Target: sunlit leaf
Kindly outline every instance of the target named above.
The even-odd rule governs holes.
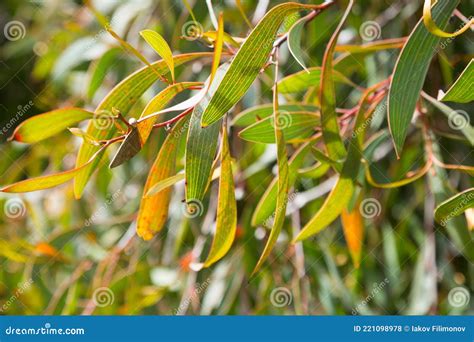
[[[166,187],[152,195],[148,193],[151,187],[157,183],[174,175],[176,171],[176,161],[180,139],[184,137],[182,129],[187,125],[189,118],[184,118],[177,123],[169,133],[162,146],[150,170],[144,189],[137,220],[137,234],[145,240],[149,240],[164,227],[168,216],[168,211],[172,188]]]
[[[426,27],[430,33],[439,37],[446,38],[452,38],[457,36],[467,31],[474,23],[474,19],[470,19],[464,26],[453,33],[444,32],[443,29],[437,26],[436,22],[433,20],[431,10],[431,4],[434,2],[431,0],[425,0],[423,10],[423,20]],[[438,0],[433,1],[436,3]]]
[[[344,52],[352,54],[366,54],[378,51],[381,51],[391,49],[398,49],[403,47],[406,42],[407,38],[403,37],[401,38],[396,38],[383,40],[379,40],[371,42],[366,43],[361,45],[336,45],[335,50],[337,52]]]
[[[273,45],[278,29],[286,16],[299,10],[308,9],[317,9],[322,7],[317,5],[306,5],[294,3],[284,3],[271,9],[253,30],[242,45],[233,60],[229,68],[211,99],[203,110],[201,125],[207,126],[217,121],[237,103],[241,99],[253,82],[267,61]]]
[[[308,90],[311,86],[316,86],[316,91],[320,90],[319,89],[321,78],[321,67],[313,67],[306,70],[303,70],[285,77],[279,83],[279,88],[282,94],[291,93],[295,93],[302,92]],[[353,85],[351,81],[349,80],[342,74],[337,71],[333,70],[333,78],[335,82],[343,83]]]
[[[157,75],[150,67],[146,66],[137,71],[122,81],[104,98],[95,111],[98,117],[104,114],[110,115],[113,107],[117,108],[125,115],[141,97],[146,90],[158,79]],[[81,170],[74,180],[74,191],[76,198],[80,198],[89,179],[100,162],[103,153],[101,153],[97,159],[89,165]],[[98,140],[110,139],[114,135],[115,131],[113,125],[107,125],[107,127],[97,124],[97,120],[92,120],[89,124],[86,132]],[[85,143],[81,145],[76,162],[76,167],[80,166],[88,161],[98,148],[89,144]],[[210,53],[193,53],[174,56],[174,61],[175,67],[182,64],[199,58],[212,56]],[[161,60],[154,63],[154,69],[165,74],[168,70],[165,62]]]
[[[440,101],[447,102],[447,101],[461,103],[468,103],[474,101],[474,59],[472,59],[468,65],[459,77],[451,87],[445,94],[441,96]]]
[[[329,42],[324,55],[321,73],[320,88],[321,120],[321,124],[324,141],[330,157],[334,160],[340,160],[346,156],[346,151],[339,131],[339,127],[336,110],[336,98],[334,82],[333,60],[335,47],[340,33],[345,22],[352,8],[354,1],[350,0],[346,10]]]
[[[474,188],[470,188],[450,198],[442,203],[436,207],[435,212],[435,218],[437,222],[443,225],[449,220],[464,213],[467,209],[474,208]]]
[[[295,112],[290,114],[282,111],[279,116],[282,129],[287,143],[304,140],[314,134],[315,130],[320,125],[320,119],[319,115],[311,113],[305,113]],[[266,143],[271,144],[275,143],[274,126],[275,126],[273,117],[268,117],[247,127],[239,132],[239,137],[248,141]]]
[[[364,222],[358,205],[356,205],[350,213],[347,209],[343,210],[341,214],[341,218],[344,235],[355,267],[359,269],[361,256],[362,247],[364,236]]]
[[[93,117],[93,113],[79,108],[64,108],[56,110],[34,116],[22,122],[15,130],[11,138],[10,139],[26,143],[35,143],[55,135],[63,131],[69,127],[87,119],[91,119]]]
[[[232,122],[232,126],[245,127],[260,121],[266,118],[271,116],[273,113],[273,106],[270,104],[255,106],[243,111],[236,116],[235,117]],[[300,103],[296,103],[292,104],[286,104],[280,106],[280,111],[286,113],[290,115],[295,112],[306,112],[315,113],[315,114],[319,111],[319,107],[314,106]]]
[[[150,189],[146,192],[145,196],[147,197],[152,196],[169,187],[179,182],[180,181],[185,179],[185,175],[184,173],[180,173],[173,176],[168,177],[159,181],[150,187]]]
[[[304,62],[303,55],[303,51],[301,47],[301,41],[304,28],[309,19],[307,17],[303,17],[296,22],[291,28],[288,34],[288,47],[290,52],[295,59],[306,72],[309,72]]]
[[[221,145],[221,173],[219,183],[219,189],[215,235],[207,258],[203,267],[208,267],[223,257],[229,250],[234,240],[237,223],[237,210],[230,154],[227,134],[226,130],[226,126],[224,126]]]
[[[437,44],[440,42],[440,38],[431,34],[424,25],[421,19],[410,35],[407,42],[401,52],[395,68],[390,89],[388,103],[388,115],[389,125],[397,156],[399,156],[403,147],[407,134],[409,125],[412,119],[420,93],[424,83],[432,57],[435,53]],[[433,18],[438,23],[441,28],[445,27],[453,11],[459,3],[459,0],[439,0],[433,8]]]
[[[140,34],[151,47],[156,51],[159,56],[161,56],[167,65],[170,71],[173,83],[175,79],[174,70],[174,64],[173,55],[171,50],[168,44],[164,38],[159,34],[155,31],[147,29],[147,30],[140,31]]]

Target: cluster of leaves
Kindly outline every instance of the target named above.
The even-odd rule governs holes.
[[[474,261],[472,240],[474,188],[449,196],[451,189],[446,172],[455,172],[459,186],[471,183],[474,167],[446,162],[438,137],[455,139],[465,145],[470,154],[474,141],[474,131],[468,122],[461,126],[461,135],[445,131],[447,122],[460,114],[444,103],[472,103],[473,65],[472,59],[450,87],[436,99],[422,90],[434,55],[445,53],[437,49],[442,37],[452,39],[469,30],[473,20],[454,33],[446,33],[448,22],[460,2],[451,0],[425,1],[423,15],[407,37],[378,40],[363,44],[341,44],[343,30],[350,19],[354,0],[336,6],[332,1],[317,5],[283,3],[272,7],[244,37],[233,36],[225,30],[226,12],[216,14],[210,10],[214,30],[199,32],[193,41],[208,44],[213,51],[174,53],[165,39],[156,30],[144,29],[139,34],[162,59],[152,63],[114,30],[108,20],[89,3],[88,8],[120,47],[145,64],[111,89],[93,111],[75,107],[66,107],[35,116],[22,122],[11,136],[16,141],[33,145],[67,130],[82,139],[74,168],[5,185],[0,191],[16,193],[48,189],[73,180],[75,198],[80,200],[95,171],[101,168],[110,146],[120,143],[109,166],[114,168],[131,162],[151,144],[155,143],[148,151],[156,155],[143,189],[136,221],[137,235],[148,241],[173,222],[173,210],[182,198],[172,193],[184,183],[184,205],[177,221],[197,220],[205,233],[211,225],[215,227],[207,257],[200,259],[203,242],[199,238],[185,264],[195,271],[207,268],[226,256],[243,226],[260,227],[267,239],[259,258],[253,264],[251,278],[263,267],[287,227],[292,237],[289,242],[293,249],[301,248],[301,242],[323,231],[340,217],[344,236],[355,268],[359,268],[363,260],[374,260],[363,256],[367,216],[364,205],[371,198],[379,205],[384,197],[387,204],[397,199],[404,205],[405,185],[417,185],[425,179],[427,186],[424,222],[427,235],[431,236],[434,227],[445,229],[457,253],[470,262]],[[307,57],[302,47],[306,27],[329,19],[333,23],[327,44],[320,44],[320,55],[311,58],[318,66],[306,66]],[[95,97],[121,48],[113,46],[94,63],[87,94],[89,100]],[[401,50],[393,68],[386,67],[383,75],[371,75],[364,60],[375,58],[374,54]],[[186,73],[178,70],[198,61],[209,66],[207,74],[180,81]],[[303,68],[281,76],[282,60],[285,43],[297,64]],[[395,238],[388,222],[383,221],[384,248],[394,248]],[[264,91],[272,94],[270,103],[259,103],[255,83],[262,83]],[[144,93],[158,81],[165,85],[140,107]],[[268,166],[268,151],[276,162],[276,175],[257,175]],[[396,289],[397,256],[392,256],[388,262],[393,268],[390,277]],[[327,242],[318,240],[322,250],[312,257],[330,256]],[[445,115],[440,130],[434,113]],[[326,292],[331,285],[322,279],[318,285]],[[159,131],[163,136],[158,146],[152,139]],[[88,119],[87,128],[71,127]],[[174,241],[185,239],[184,229],[180,232]],[[380,162],[391,169],[381,173]],[[250,24],[239,1],[238,9]],[[374,190],[380,200],[368,196]],[[162,292],[153,294],[150,300],[156,300]],[[420,265],[427,263],[422,251]],[[427,242],[422,244],[427,251],[432,246]],[[304,265],[295,268],[304,275]],[[328,183],[330,192],[322,199]],[[259,249],[253,241],[248,248]],[[257,190],[262,182],[266,191]],[[387,174],[397,179],[389,180]]]

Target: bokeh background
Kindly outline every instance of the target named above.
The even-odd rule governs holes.
[[[112,171],[105,165],[93,177],[82,199],[75,201],[70,183],[50,190],[18,195],[0,194],[0,314],[124,314],[196,314],[473,314],[474,247],[465,217],[459,217],[445,227],[434,225],[431,213],[435,202],[433,191],[449,194],[472,186],[472,178],[453,171],[435,170],[410,186],[389,190],[371,189],[364,195],[370,202],[365,214],[365,236],[360,268],[354,267],[338,220],[315,237],[294,246],[288,245],[293,235],[317,211],[334,181],[334,173],[317,180],[299,180],[295,187],[296,195],[282,235],[266,266],[253,278],[248,278],[265,244],[265,228],[250,226],[252,212],[273,177],[276,152],[273,146],[243,142],[232,130],[231,150],[239,165],[235,178],[239,217],[237,237],[229,255],[209,269],[196,272],[189,266],[209,249],[214,218],[216,186],[212,188],[202,217],[190,218],[183,214],[184,185],[179,183],[175,188],[167,227],[151,241],[142,241],[135,233],[135,220],[147,173],[165,136],[164,130],[154,133],[146,147],[133,159]],[[122,79],[143,65],[136,57],[127,53],[100,25],[90,10],[80,1],[60,0],[5,0],[0,3],[0,97],[0,186],[26,178],[73,168],[81,140],[67,132],[32,146],[5,141],[15,127],[28,117],[60,107],[77,106],[93,110],[104,96]],[[145,28],[155,29],[166,38],[174,52],[213,51],[200,40],[183,39],[183,28],[193,19],[184,2],[176,0],[102,0],[93,2],[96,8],[109,18],[114,30],[151,60],[158,58],[138,34]],[[397,0],[393,1],[358,1],[341,35],[341,43],[361,44],[370,40],[406,37],[421,16],[422,1]],[[433,96],[456,78],[473,55],[473,33],[469,32],[458,39],[448,42],[433,60],[424,90]],[[320,66],[325,47],[344,7],[339,0],[336,5],[308,25],[304,36],[307,66]],[[468,165],[473,165],[473,150],[448,123],[445,116],[430,108],[441,152],[447,159]],[[409,138],[403,160],[397,161],[389,139],[381,145],[378,178],[395,178],[407,172],[423,154],[418,133]],[[393,69],[399,50],[389,50],[370,55],[348,77],[358,84],[366,86],[389,76]],[[227,32],[244,38],[249,30],[236,1],[211,1],[215,12],[224,11]],[[262,75],[235,110],[234,115],[243,109],[271,101],[271,77],[271,73]],[[253,26],[268,9],[281,1],[243,1],[241,6]],[[178,69],[177,77],[182,80],[205,80],[209,65],[196,62]],[[188,1],[196,20],[204,30],[213,29],[206,1]],[[103,81],[98,89],[90,90],[90,79],[98,63],[106,52],[110,59]],[[300,68],[284,47],[281,52],[282,75],[297,72]],[[137,117],[146,102],[164,86],[156,83],[128,115]],[[342,87],[340,107],[351,107],[357,100],[348,87]],[[467,16],[474,11],[473,1],[463,1],[458,10]],[[386,129],[385,107],[381,106],[378,126]],[[471,115],[472,104],[455,108]],[[376,34],[360,30],[369,22]]]

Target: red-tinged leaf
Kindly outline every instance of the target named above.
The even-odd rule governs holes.
[[[359,205],[356,205],[350,213],[347,209],[343,210],[341,214],[341,219],[345,238],[355,267],[359,269],[361,256],[362,247],[364,236],[364,224],[362,216],[359,209]]]

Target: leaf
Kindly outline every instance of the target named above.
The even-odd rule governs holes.
[[[359,205],[356,205],[350,213],[347,209],[343,210],[341,214],[341,219],[344,235],[355,267],[359,269],[361,256],[362,247],[364,236],[364,224],[362,216],[360,212]]]
[[[320,123],[320,119],[319,115],[311,113],[303,113],[295,112],[291,114],[281,111],[279,115],[281,127],[287,143],[304,140],[313,134]],[[247,141],[271,144],[275,144],[274,125],[273,117],[268,117],[251,125],[239,132],[239,137]]]
[[[345,12],[341,20],[331,38],[324,54],[322,65],[320,85],[320,96],[319,96],[321,107],[321,126],[324,140],[330,159],[337,160],[343,159],[346,155],[346,150],[339,132],[339,127],[337,119],[336,106],[336,97],[334,83],[334,76],[333,63],[334,51],[339,35],[346,20],[352,8],[354,1],[350,0]]]
[[[152,196],[169,187],[179,182],[180,181],[185,179],[185,174],[183,173],[179,173],[177,174],[161,180],[156,183],[150,187],[150,189],[146,192],[145,196],[148,197]]]
[[[222,64],[217,71],[213,81],[204,97],[194,109],[191,117],[186,146],[186,161],[185,165],[186,187],[186,202],[197,201],[202,201],[210,182],[211,176],[212,166],[217,149],[218,137],[221,125],[217,124],[207,128],[203,128],[200,123],[203,112],[216,90],[217,86],[224,76],[229,67],[229,64]]]
[[[107,71],[114,63],[120,50],[119,48],[112,48],[104,53],[98,61],[99,62],[95,63],[92,69],[92,75],[89,84],[87,92],[87,98],[92,99],[102,83],[105,78]]]
[[[243,111],[233,118],[232,122],[232,126],[242,127],[251,125],[264,119],[271,116],[273,113],[273,104],[267,104],[255,106]],[[318,107],[312,105],[308,105],[301,103],[296,103],[292,104],[286,104],[280,106],[280,112],[286,112],[290,115],[295,112],[310,112],[315,113],[319,111]]]
[[[261,224],[270,217],[275,210],[278,191],[278,177],[275,177],[267,188],[267,189],[260,199],[252,216],[251,223],[254,226]],[[292,187],[296,181],[297,175],[297,171],[301,166],[311,147],[311,143],[307,142],[295,151],[289,162],[289,174],[288,187]]]
[[[388,101],[388,116],[389,126],[397,156],[399,158],[408,131],[408,127],[412,119],[416,106],[432,57],[436,51],[436,46],[440,42],[440,38],[431,34],[426,28],[421,19],[410,35],[407,42],[401,52],[396,65],[391,84]],[[459,0],[439,0],[433,10],[433,17],[438,22],[440,27],[445,27],[453,11],[459,2]]]
[[[234,185],[232,171],[231,159],[226,128],[224,124],[223,129],[221,147],[221,173],[219,183],[219,188],[216,223],[216,230],[209,254],[203,266],[208,267],[223,257],[229,250],[234,240],[237,226],[237,210]]]
[[[401,38],[397,38],[382,40],[378,40],[360,45],[336,45],[335,50],[337,52],[344,52],[352,54],[363,54],[365,55],[374,52],[386,50],[391,49],[398,49],[403,47],[406,42],[407,38],[403,37]]]
[[[306,23],[311,19],[307,17],[303,17],[296,22],[291,28],[288,33],[288,38],[287,42],[289,50],[292,55],[298,63],[305,71],[309,73],[305,65],[303,57],[303,51],[301,47],[301,42],[303,30]]]
[[[103,113],[111,113],[112,107],[119,109],[123,114],[127,113],[140,98],[143,94],[158,78],[155,71],[165,73],[167,69],[166,63],[162,60],[154,63],[155,72],[147,66],[140,69],[115,86],[99,105],[94,112],[99,116]],[[80,198],[90,177],[101,161],[103,153],[101,153],[96,160],[86,167],[81,170],[74,180],[74,192],[76,198]],[[107,127],[106,129],[92,120],[89,124],[86,132],[90,135],[98,140],[104,140],[109,139],[114,135],[115,131],[114,127]],[[83,142],[80,148],[76,162],[76,168],[87,162],[93,154],[97,151],[97,147]],[[188,54],[178,55],[174,57],[175,66],[177,66],[195,59],[212,55],[208,53],[192,53]]]
[[[279,119],[280,111],[278,107],[278,87],[276,82],[274,88],[273,100],[274,106],[274,111],[273,115],[275,124],[274,130],[275,134],[275,139],[277,147],[277,158],[278,172],[276,204],[274,215],[273,225],[270,234],[263,251],[251,275],[251,277],[259,270],[269,255],[276,243],[279,235],[283,226],[286,214],[286,209],[288,200],[289,180],[289,169],[287,157],[285,139],[281,128]],[[278,69],[274,74],[278,75]]]
[[[474,101],[474,59],[472,59],[468,65],[459,77],[447,92],[447,93],[441,96],[440,101],[447,102],[447,101],[461,103],[468,103]]]
[[[136,128],[131,131],[121,145],[110,165],[110,169],[116,167],[127,161],[137,154],[146,143],[152,131],[154,125],[158,118],[158,115],[149,119],[142,121],[138,121]],[[141,119],[164,108],[176,95],[185,90],[196,86],[200,86],[203,83],[197,82],[183,82],[170,85],[154,97],[146,106],[140,116]]]
[[[27,143],[35,143],[48,138],[57,134],[71,126],[76,124],[81,121],[93,118],[93,113],[79,108],[72,108],[64,108],[48,112],[34,116],[22,122],[15,130],[11,138],[9,139]]]
[[[372,103],[369,107],[367,101],[369,96],[376,88],[373,87],[368,89],[364,94],[359,103],[359,109],[357,114],[346,160],[344,162],[342,170],[334,187],[331,191],[321,207],[316,214],[303,228],[293,242],[301,241],[319,232],[333,222],[347,206],[352,196],[354,191],[362,156],[363,146],[363,142],[366,130],[371,120],[371,116],[375,110],[377,103]]]
[[[435,210],[435,220],[442,225],[445,226],[447,221],[451,219],[464,213],[467,209],[474,208],[474,188],[470,188],[456,195],[441,203]]]
[[[453,33],[448,33],[443,31],[435,22],[432,17],[431,8],[432,0],[425,0],[423,10],[423,21],[428,31],[434,35],[444,38],[452,38],[457,36],[467,31],[474,23],[474,19],[470,19],[468,23],[467,23],[460,29]],[[438,2],[435,0],[435,4]]]
[[[470,125],[468,114],[460,111],[456,111],[451,108],[443,103],[440,102],[427,94],[422,93],[423,97],[428,100],[431,104],[443,113],[447,117],[449,122],[449,126],[459,129],[464,135],[470,143],[470,144],[474,146],[474,127]]]
[[[24,180],[4,187],[0,189],[0,192],[17,193],[30,192],[35,191],[42,190],[54,187],[64,183],[74,178],[79,172],[92,163],[99,154],[105,147],[101,147],[101,148],[88,162],[77,168],[61,172],[54,174],[42,176]]]
[[[205,127],[210,125],[218,120],[227,112],[241,99],[258,75],[264,66],[273,47],[273,43],[276,37],[278,29],[286,16],[302,9],[318,9],[326,7],[328,5],[306,5],[294,3],[284,3],[271,9],[252,31],[235,56],[229,68],[209,102],[203,109],[201,125]]]
[[[140,34],[149,45],[156,51],[159,56],[161,56],[167,65],[170,71],[173,83],[175,79],[174,70],[174,64],[173,55],[171,49],[166,41],[161,35],[156,32],[148,29],[140,31]]]
[[[167,179],[175,174],[179,143],[182,136],[182,129],[188,122],[188,118],[184,118],[179,121],[168,134],[150,170],[143,193],[138,214],[137,225],[137,234],[145,240],[149,240],[164,227],[168,216],[168,212],[172,189],[168,187],[161,190],[152,195],[149,195],[150,188],[160,181]]]
[[[100,142],[99,142],[93,137],[88,134],[82,130],[78,128],[73,128],[68,128],[68,130],[74,135],[83,139],[88,143],[96,146],[100,146]]]
[[[307,90],[316,84],[316,91],[319,90],[320,83],[321,77],[321,67],[314,67],[290,75],[282,79],[279,83],[279,89],[282,94],[295,93],[302,92]],[[334,81],[351,85],[354,84],[349,80],[342,74],[334,70],[333,71],[333,75]]]

